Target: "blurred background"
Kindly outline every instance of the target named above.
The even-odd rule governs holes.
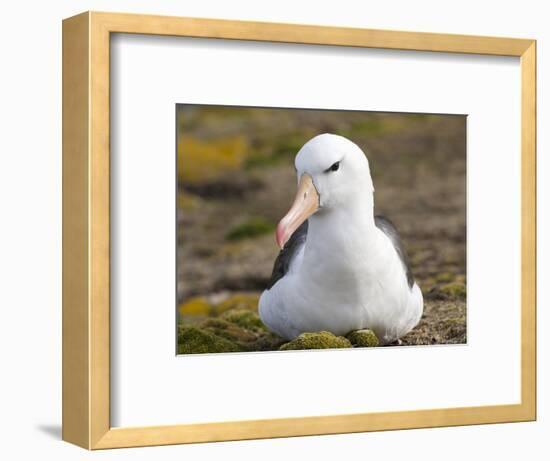
[[[255,314],[259,295],[267,285],[278,250],[274,236],[275,225],[289,208],[296,190],[296,178],[293,164],[295,155],[304,143],[315,135],[326,132],[343,135],[359,145],[368,156],[375,188],[375,212],[391,219],[399,230],[410,258],[414,275],[425,296],[425,313],[419,326],[402,340],[404,344],[466,343],[466,116],[214,106],[178,105],[177,110],[177,150],[178,180],[177,213],[177,295],[179,353],[212,352],[200,341],[195,348],[191,333],[213,335],[203,340],[236,340],[237,350],[267,350],[279,347],[276,340],[267,341]],[[253,332],[246,342],[232,326],[243,327],[247,322],[256,325],[243,333]],[[232,318],[233,325],[223,323]]]

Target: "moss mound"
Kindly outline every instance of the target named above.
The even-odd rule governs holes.
[[[242,345],[253,342],[257,339],[257,335],[251,331],[243,328],[238,325],[219,318],[212,318],[201,323],[200,328],[208,332],[224,338]]]
[[[297,350],[320,349],[351,348],[352,346],[351,342],[346,338],[338,336],[326,331],[320,331],[322,332],[310,333],[303,333],[296,338],[280,347],[279,350]]]
[[[211,333],[205,330],[190,326],[180,326],[178,330],[178,354],[218,353],[221,352],[239,352],[244,350],[241,346],[224,338]]]
[[[375,347],[379,345],[379,341],[373,330],[363,329],[350,332],[347,337],[351,343],[354,347]]]
[[[256,313],[248,310],[231,310],[220,318],[209,318],[194,326],[180,326],[178,330],[178,354],[196,354],[205,353],[228,352],[258,351],[277,350],[284,340],[267,330]]]
[[[226,312],[222,315],[222,319],[237,325],[245,329],[253,331],[258,331],[260,330],[267,331],[267,329],[259,317],[256,313],[249,310],[241,309],[233,309]]]
[[[185,318],[185,324],[181,324],[178,328],[178,354],[192,354],[226,352],[325,349],[360,347],[375,347],[379,345],[378,337],[372,331],[367,329],[350,332],[346,337],[338,336],[326,331],[304,333],[289,342],[269,331],[260,318],[257,311],[259,295],[251,293],[242,293],[234,295],[219,303],[212,303],[204,297],[195,297],[180,305],[179,310],[180,315]]]

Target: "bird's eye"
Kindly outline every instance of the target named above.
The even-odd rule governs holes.
[[[340,161],[336,162],[330,167],[326,170],[324,171],[328,172],[332,171],[333,172],[338,171],[338,170],[340,166]]]

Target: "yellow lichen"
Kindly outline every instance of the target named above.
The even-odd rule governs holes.
[[[242,136],[233,136],[214,140],[204,141],[190,135],[180,136],[178,143],[178,178],[184,184],[194,184],[214,180],[228,172],[238,170],[243,165],[248,149],[247,140]]]
[[[257,311],[259,300],[259,295],[255,294],[241,293],[232,296],[220,303],[215,306],[216,313],[220,314],[227,311],[234,309],[238,309],[240,310],[244,309],[252,311]]]
[[[184,316],[193,315],[191,316],[203,315],[205,316],[210,314],[211,306],[205,298],[201,297],[196,297],[190,299],[184,303],[180,304],[178,308],[180,315]]]

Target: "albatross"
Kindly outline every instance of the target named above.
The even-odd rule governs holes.
[[[421,291],[414,280],[404,248],[395,226],[386,218],[374,215],[374,189],[367,157],[357,145],[342,136],[322,133],[308,141],[297,153],[295,163],[298,182],[297,194],[289,211],[281,220],[276,229],[276,240],[281,250],[275,262],[270,283],[260,297],[259,312],[262,321],[270,330],[289,341],[304,332],[329,331],[339,336],[355,330],[372,329],[382,344],[394,343],[418,324],[423,311],[423,299]]]

